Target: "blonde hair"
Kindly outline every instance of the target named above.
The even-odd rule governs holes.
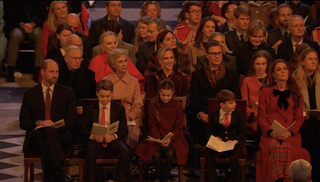
[[[164,56],[165,52],[170,51],[174,54],[173,50],[171,48],[164,46],[165,47],[161,47],[158,51],[157,56],[159,64],[162,60]]]
[[[56,17],[53,12],[54,10],[54,6],[58,3],[64,3],[64,6],[65,4],[67,10],[67,14],[68,14],[68,10],[67,5],[64,1],[52,1],[52,4],[51,2],[50,6],[47,19],[47,24],[50,31],[56,32],[57,27],[61,24],[60,23]]]
[[[138,54],[139,47],[139,44],[143,42],[143,39],[139,36],[138,27],[135,34],[135,41],[134,48],[135,46],[135,50]],[[138,20],[137,25],[137,27],[139,22],[140,22],[144,24],[148,25],[148,23],[152,18],[149,16],[144,16],[142,17]]]
[[[156,1],[145,1],[144,4],[143,4],[141,9],[140,12],[141,17],[146,16],[147,14],[147,12],[148,6],[152,4],[156,6],[157,11],[158,15],[157,18],[161,18],[162,15],[160,6],[159,5]]]
[[[293,182],[308,182],[308,181],[310,178],[312,168],[311,164],[307,161],[303,159],[298,159],[292,162],[291,163],[288,170],[289,170],[289,176],[292,181]]]
[[[263,31],[263,40],[265,41],[266,36],[266,32],[265,28],[266,30],[264,23],[260,20],[256,20],[254,21],[253,21],[249,24],[246,34],[248,38],[255,35],[256,34],[261,30]]]
[[[317,51],[311,48],[306,48],[306,49],[302,51],[299,57],[298,62],[297,70],[295,71],[293,76],[295,79],[297,83],[298,87],[302,88],[309,87],[314,83],[316,78],[315,76],[311,79],[310,77],[306,75],[305,71],[302,65],[302,63],[308,54],[313,52],[317,54],[318,57]],[[318,65],[316,70],[315,71],[315,75],[320,73],[320,66],[318,62],[317,63]]]
[[[104,38],[108,36],[112,36],[116,37],[116,34],[115,33],[111,31],[106,31],[108,32],[104,32],[103,35],[102,33],[99,39],[99,44],[101,44],[102,43]]]

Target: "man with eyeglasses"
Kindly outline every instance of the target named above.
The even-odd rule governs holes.
[[[194,133],[197,135],[195,143],[202,145],[205,145],[207,141],[207,136],[208,110],[208,98],[216,98],[218,92],[223,89],[227,89],[231,91],[236,94],[237,99],[241,98],[238,75],[235,70],[227,67],[222,63],[223,57],[222,47],[220,43],[215,40],[210,40],[205,47],[206,51],[206,58],[207,58],[205,66],[193,72],[192,75],[190,90],[190,108],[193,122],[191,128],[195,129]]]
[[[278,59],[285,59],[288,63],[294,53],[298,47],[300,45],[303,43],[307,43],[312,48],[317,51],[319,56],[319,48],[318,43],[309,39],[304,37],[304,33],[305,29],[304,22],[303,18],[299,15],[293,15],[288,21],[288,29],[291,35],[291,38],[282,43],[278,46],[278,56],[277,54]]]
[[[58,63],[59,69],[59,74],[58,83],[69,87],[73,89],[75,97],[77,108],[77,113],[82,115],[82,98],[96,98],[95,89],[96,85],[95,78],[95,73],[87,68],[81,66],[82,59],[82,50],[75,45],[71,45],[66,48],[65,56],[61,59],[55,61]]]
[[[135,31],[134,33],[135,28],[133,23],[129,21],[124,19],[120,16],[122,7],[121,5],[121,1],[106,1],[106,7],[107,15],[103,17],[92,22],[89,33],[90,43],[91,48],[96,47],[94,46],[98,45],[100,36],[103,32],[104,28],[104,24],[107,20],[112,19],[114,19],[120,22],[122,27],[122,34],[123,36],[122,41],[126,42],[131,44],[135,37]]]
[[[177,25],[174,30],[173,32],[175,37],[176,37],[177,41],[181,42],[185,51],[188,45],[188,44],[194,41],[200,22],[202,18],[202,9],[201,4],[197,1],[187,1],[184,5],[185,19],[182,23]]]
[[[223,24],[219,26],[220,31],[222,34],[229,31],[234,29],[236,28],[236,24],[234,15],[234,11],[237,7],[236,3],[231,1],[222,6],[221,11],[221,12],[223,16],[226,20],[226,23]]]

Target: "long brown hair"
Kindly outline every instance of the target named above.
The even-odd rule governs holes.
[[[289,63],[291,69],[294,71],[297,69],[299,60],[299,57],[303,50],[307,49],[305,48],[310,48],[310,45],[306,43],[303,43],[299,45],[293,55],[290,59],[288,63]]]
[[[170,90],[174,91],[175,88],[174,83],[172,80],[168,79],[163,79],[165,80],[162,80],[159,84],[157,95],[154,100],[155,101],[152,101],[156,103],[155,110],[154,116],[155,115],[158,122],[160,121],[159,113],[161,100],[160,97],[160,92],[162,89],[165,90]],[[174,97],[171,98],[174,99]]]
[[[218,32],[220,31],[219,28],[218,24],[216,23],[215,19],[210,16],[207,16],[202,19],[197,32],[196,35],[195,40],[194,47],[196,47],[200,48],[203,40],[203,33],[202,31],[206,22],[210,21],[214,22],[215,26],[215,32],[218,31]]]
[[[70,26],[66,23],[61,23],[57,28],[55,35],[54,33],[54,38],[52,39],[52,43],[53,47],[57,50],[60,50],[60,42],[57,37],[57,34],[62,34],[60,33],[64,30],[69,30],[72,34],[72,30]]]
[[[272,61],[272,56],[267,51],[263,50],[260,50],[256,52],[252,57],[250,65],[250,69],[248,73],[248,76],[256,76],[255,70],[254,67],[254,63],[256,59],[262,57],[266,58],[267,62],[266,65],[267,63],[266,74],[268,71],[268,69]]]
[[[274,70],[277,63],[282,62],[287,66],[288,72],[288,76],[287,85],[289,89],[290,90],[291,90],[292,97],[294,101],[295,104],[294,105],[295,108],[299,107],[300,103],[300,99],[301,95],[299,91],[298,85],[297,85],[295,80],[292,76],[292,71],[288,64],[285,60],[282,59],[278,59],[274,61],[269,68],[268,74],[269,84],[266,86],[271,87],[277,84],[273,76]]]
[[[174,50],[173,48],[174,57],[176,62],[178,66],[178,68],[182,68],[185,61],[185,53],[182,49],[178,47],[178,44]],[[156,44],[156,55],[158,55],[158,52],[161,47],[160,45],[163,41],[167,34],[170,33],[173,35],[174,35],[172,31],[170,30],[165,30],[161,32],[160,32],[157,37]],[[159,63],[159,59],[155,64],[157,68],[157,66]]]

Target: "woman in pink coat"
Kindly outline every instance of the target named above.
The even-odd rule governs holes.
[[[256,173],[256,181],[263,182],[268,181],[272,182],[277,181],[289,181],[288,168],[291,162],[297,159],[301,158],[301,138],[299,130],[304,121],[303,114],[303,106],[301,93],[295,81],[292,76],[292,72],[288,64],[285,60],[279,59],[271,64],[268,75],[269,84],[261,89],[260,94],[258,108],[258,124],[261,128],[261,139],[257,156]],[[287,128],[292,125],[290,129],[281,134],[271,128],[272,124],[275,120],[285,128]]]
[[[152,141],[145,140],[140,143],[134,153],[142,159],[149,160],[153,158],[156,170],[156,173],[158,177],[160,182],[166,182],[169,176],[172,166],[172,162],[175,154],[179,165],[185,165],[187,161],[189,148],[187,143],[183,135],[183,114],[182,103],[172,98],[174,91],[174,82],[168,79],[164,79],[159,84],[157,96],[154,101],[149,104],[149,125],[143,127],[149,127],[148,135],[160,141],[162,139],[171,131],[174,135],[169,139],[165,140],[163,144]],[[163,167],[162,166],[161,156],[165,156],[165,163]]]

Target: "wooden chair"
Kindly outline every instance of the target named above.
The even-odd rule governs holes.
[[[143,125],[143,130],[142,137],[143,139],[147,137],[149,128],[148,127],[149,109],[149,103],[154,99],[145,99],[144,102],[144,108]],[[153,164],[153,160],[147,160],[139,159],[138,163],[139,167],[139,182],[142,182],[143,180],[142,172],[143,166],[145,170],[144,171],[145,178],[147,178],[148,170],[148,164]],[[178,181],[181,182],[183,181],[182,165],[178,165]],[[173,164],[177,164],[178,163],[177,159],[173,159]],[[162,162],[164,163],[165,161],[163,158]]]
[[[111,164],[114,166],[116,165],[118,161],[117,157],[111,154],[110,152],[106,151],[102,151],[100,155],[98,157],[96,163]],[[84,174],[84,170],[86,161],[85,157],[86,153],[85,154],[85,149],[81,148],[80,147],[78,154],[79,175],[79,182],[83,182]],[[84,117],[87,106],[91,105],[96,102],[98,102],[98,99],[84,99],[82,100],[83,112],[83,117]],[[115,100],[112,100],[119,103],[121,103],[121,100],[119,99]]]
[[[26,150],[28,151],[24,152],[24,182],[33,182],[34,180],[34,162],[41,163],[41,157],[39,152],[31,150]],[[64,168],[66,173],[69,173],[69,166],[70,154],[68,151],[62,150],[66,159],[64,164]],[[30,165],[30,176],[28,171]]]
[[[247,151],[245,145],[244,146],[240,151],[239,156],[239,163],[241,167],[241,182],[244,182],[245,180],[245,168]],[[207,147],[203,147],[200,157],[201,171],[201,182],[204,182],[205,180],[205,165],[206,161],[205,159]],[[245,100],[238,100],[237,98],[236,103],[236,109],[242,110],[243,112],[243,122],[246,122],[246,117],[247,101]],[[220,108],[220,104],[218,102],[216,98],[209,98],[208,111],[208,113],[212,113],[214,111],[219,109]],[[229,163],[229,158],[220,158],[218,154],[218,158],[217,156],[216,161],[218,163]],[[245,143],[245,138],[244,141]]]

